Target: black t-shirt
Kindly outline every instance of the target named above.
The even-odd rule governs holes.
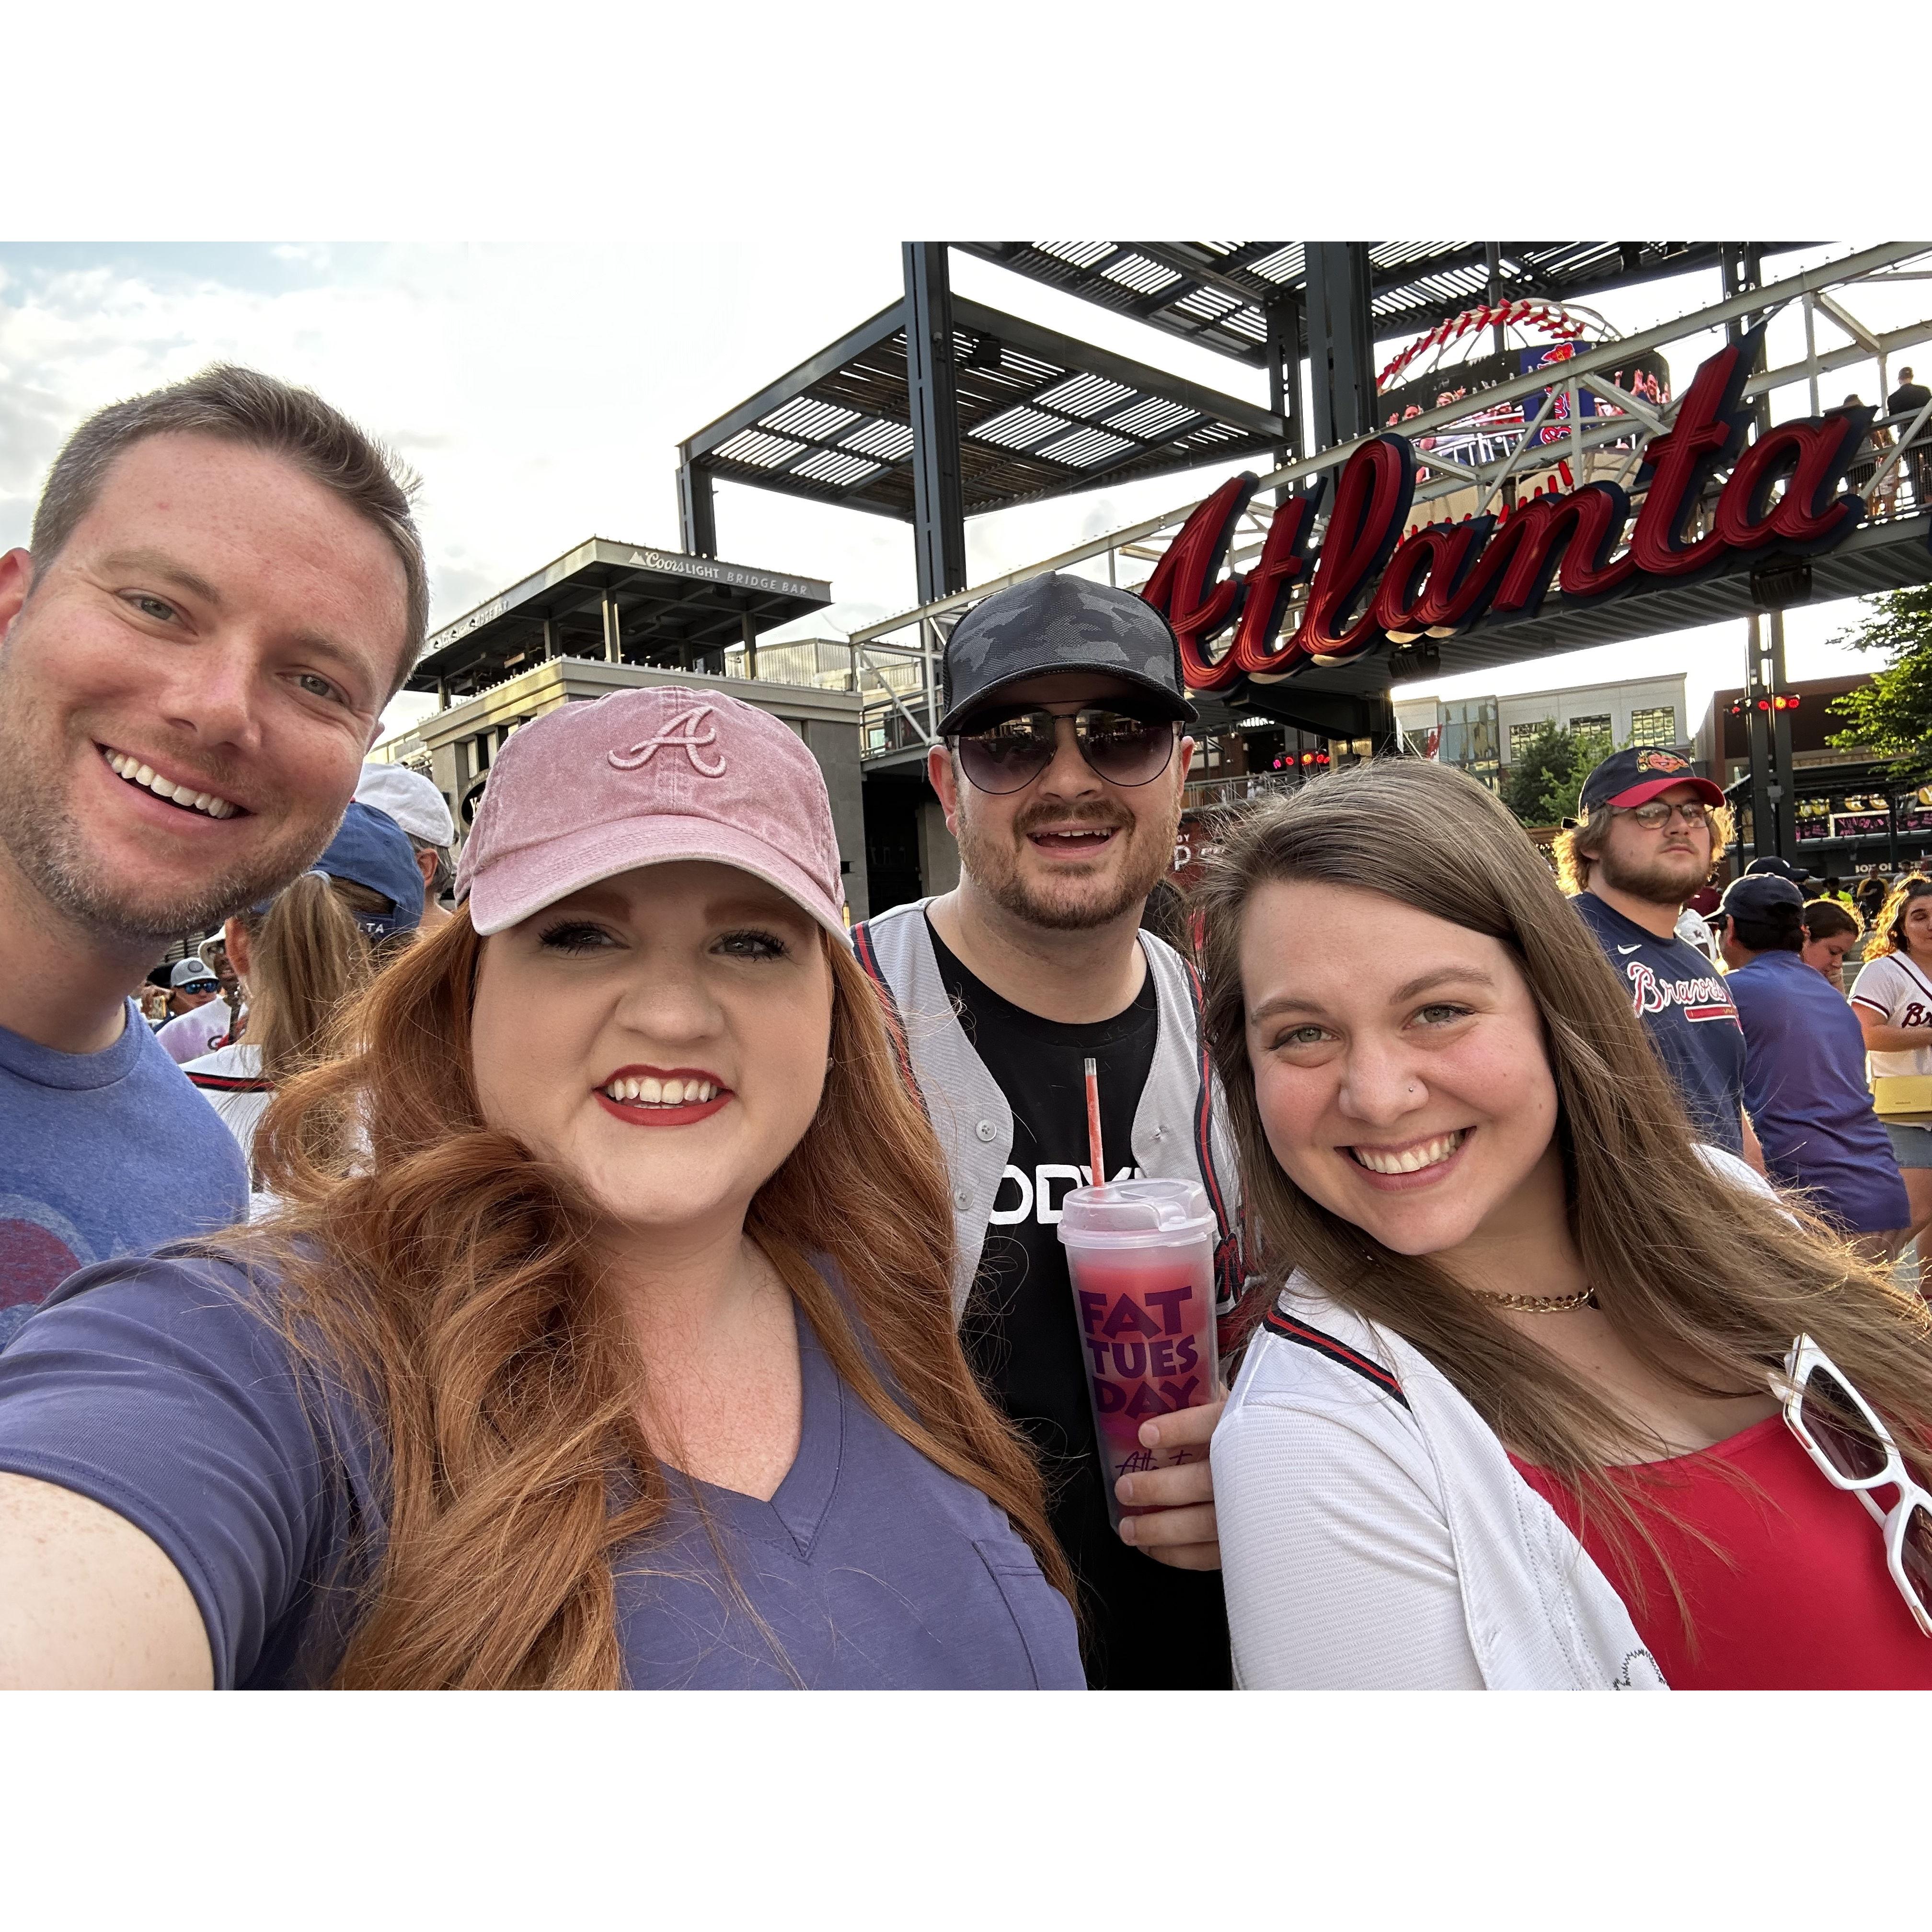
[[[1052,1523],[1081,1584],[1089,1683],[1096,1688],[1227,1688],[1232,1682],[1225,1606],[1220,1574],[1177,1570],[1123,1544],[1110,1526],[1064,1251],[1057,1236],[1060,1204],[1068,1190],[1086,1184],[1089,1160],[1084,1060],[1096,1059],[1108,1180],[1132,1176],[1132,1126],[1156,1051],[1157,994],[1150,973],[1131,1005],[1110,1020],[1086,1025],[1054,1023],[1022,1010],[987,988],[951,953],[928,922],[942,980],[971,1044],[1012,1108],[1015,1138],[987,1231],[961,1336],[981,1385],[1034,1443],[1046,1474]]]
[[[1624,984],[1701,1138],[1734,1155],[1742,1154],[1742,1111],[1746,1048],[1740,1022],[1722,976],[1699,950],[1679,938],[1664,939],[1627,918],[1601,898],[1586,891],[1570,902],[1591,929]]]

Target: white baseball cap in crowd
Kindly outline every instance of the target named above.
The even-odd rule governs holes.
[[[441,792],[430,779],[405,766],[371,761],[364,763],[353,800],[386,814],[409,836],[433,847],[447,848],[454,842],[454,827],[448,806]]]

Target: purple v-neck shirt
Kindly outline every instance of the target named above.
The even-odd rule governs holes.
[[[79,1491],[135,1523],[165,1550],[190,1586],[206,1622],[218,1688],[302,1688],[326,1682],[344,1648],[343,1609],[380,1541],[386,1512],[384,1454],[364,1414],[296,1359],[243,1274],[230,1264],[166,1251],[85,1270],[65,1282],[0,1358],[0,1468]],[[886,1429],[839,1378],[802,1316],[797,1322],[803,1395],[795,1463],[769,1502],[673,1476],[673,1509],[660,1527],[614,1557],[617,1624],[628,1682],[635,1688],[1084,1688],[1072,1615],[1001,1511]]]

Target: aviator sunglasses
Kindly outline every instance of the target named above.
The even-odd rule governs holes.
[[[953,740],[964,776],[980,791],[995,794],[1016,793],[1034,782],[1049,767],[1058,751],[1059,724],[1069,724],[1082,758],[1099,778],[1113,785],[1130,788],[1150,784],[1166,770],[1172,759],[1178,728],[1173,719],[1152,720],[1108,706],[1088,706],[1061,718],[1043,708],[1022,711],[957,735]]]
[[[1774,1387],[1783,1399],[1784,1421],[1821,1470],[1838,1488],[1852,1492],[1882,1529],[1889,1571],[1922,1632],[1932,1637],[1932,1496],[1911,1477],[1888,1427],[1808,1334],[1796,1337]],[[1895,1489],[1898,1499],[1887,1512],[1870,1492],[1880,1486]]]

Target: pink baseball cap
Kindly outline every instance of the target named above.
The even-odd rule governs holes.
[[[817,762],[794,732],[770,714],[714,689],[677,686],[624,690],[593,702],[573,702],[521,726],[499,752],[460,860],[455,890],[480,934],[498,933],[583,887],[639,867],[680,860],[706,860],[734,866],[766,881],[849,943],[842,914],[842,868],[826,786]]]

